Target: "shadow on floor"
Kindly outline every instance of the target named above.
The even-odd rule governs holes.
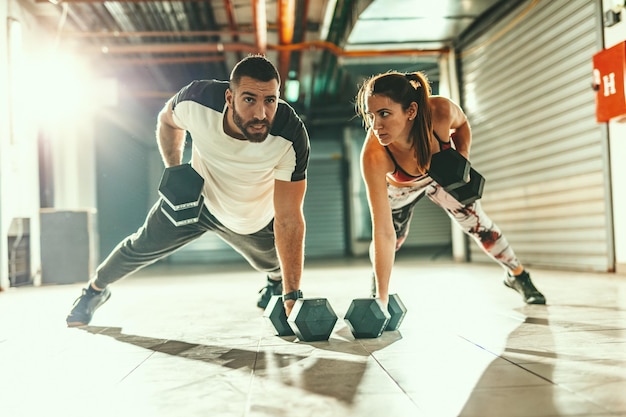
[[[272,350],[260,351],[214,345],[207,345],[176,340],[155,338],[122,333],[122,328],[115,327],[84,326],[77,328],[93,334],[107,336],[124,343],[128,343],[149,350],[192,360],[201,361],[231,369],[246,370],[258,376],[276,379],[277,375],[283,385],[297,387],[313,393],[333,398],[349,404],[354,401],[357,389],[360,385],[367,366],[367,360],[344,360],[289,353],[280,353]],[[352,354],[359,345],[349,341],[341,343],[329,343],[325,350]],[[374,350],[381,349],[400,338],[396,335],[390,335],[385,342],[379,339]]]

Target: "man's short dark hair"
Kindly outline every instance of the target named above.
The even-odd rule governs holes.
[[[230,79],[231,86],[235,87],[239,84],[242,77],[249,77],[262,82],[268,82],[274,79],[280,84],[281,80],[276,68],[264,55],[250,55],[237,63],[231,72]]]

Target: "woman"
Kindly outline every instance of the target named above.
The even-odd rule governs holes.
[[[505,285],[519,292],[527,304],[545,304],[545,297],[534,286],[528,274],[500,230],[482,210],[479,201],[463,206],[427,175],[432,155],[452,146],[469,161],[471,138],[471,129],[465,114],[460,107],[447,98],[430,95],[430,88],[426,76],[422,72],[409,73],[389,72],[371,77],[360,89],[357,98],[357,111],[363,119],[368,133],[361,154],[361,169],[366,186],[372,221],[372,243],[370,247],[370,258],[373,264],[377,295],[384,304],[388,303],[388,288],[396,251],[402,246],[408,234],[410,221],[417,201],[425,195],[436,204],[446,210],[448,214],[469,236],[473,237],[487,254],[506,269]]]

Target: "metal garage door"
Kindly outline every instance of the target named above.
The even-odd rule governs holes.
[[[502,229],[523,262],[529,265],[572,269],[606,271],[613,268],[613,257],[606,143],[601,126],[595,122],[594,94],[591,89],[592,55],[601,48],[598,5],[596,1],[581,0],[525,1],[504,18],[484,25],[466,37],[466,44],[457,52],[461,55],[462,102],[473,128],[472,164],[487,179],[483,207]],[[471,244],[472,259],[486,259],[476,244]]]
[[[342,151],[342,145],[340,140],[311,140],[311,157],[307,174],[308,182],[307,192],[304,204],[304,212],[307,224],[307,231],[305,252],[307,259],[325,257],[341,257],[346,254],[347,232],[345,199],[346,175],[347,171]]]

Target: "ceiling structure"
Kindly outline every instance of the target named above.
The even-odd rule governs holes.
[[[140,0],[20,0],[29,5],[41,25],[54,34],[58,48],[68,48],[87,58],[102,77],[111,77],[117,80],[120,93],[138,100],[146,106],[158,106],[184,85],[195,79],[208,78],[227,79],[230,69],[241,58],[251,53],[265,53],[279,68],[284,87],[289,84],[289,96],[298,93],[290,100],[306,120],[324,119],[336,114],[353,113],[350,103],[363,77],[388,70],[437,72],[437,59],[449,50],[462,33],[508,0],[188,0],[166,1]]]

